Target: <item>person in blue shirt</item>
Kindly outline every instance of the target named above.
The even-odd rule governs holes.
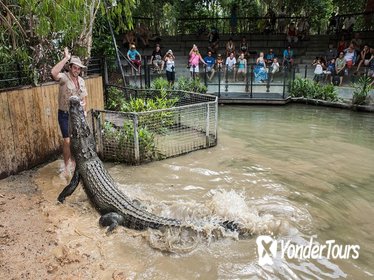
[[[127,57],[130,62],[136,67],[138,72],[140,73],[141,63],[142,58],[141,57],[140,53],[136,50],[136,48],[134,44],[132,44],[131,43],[130,48],[127,53]],[[133,71],[133,67],[131,67],[132,72],[132,76],[134,74]]]
[[[285,49],[283,53],[283,59],[282,64],[283,68],[286,64],[287,67],[291,67],[293,66],[294,58],[294,53],[292,49],[291,50],[291,45],[288,45],[287,49]]]
[[[211,81],[214,76],[215,72],[215,69],[214,69],[216,61],[214,57],[212,56],[212,52],[210,51],[208,51],[207,55],[204,59],[204,60],[206,64],[206,73],[209,81]],[[210,76],[209,74],[210,72]]]
[[[268,66],[272,65],[273,61],[275,57],[275,55],[273,51],[273,49],[270,49],[268,53],[265,56],[265,61],[267,65]]]

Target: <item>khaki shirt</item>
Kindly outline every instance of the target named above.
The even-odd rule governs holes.
[[[58,105],[58,109],[64,111],[68,111],[69,109],[69,98],[72,96],[79,96],[82,101],[84,97],[88,95],[84,80],[83,78],[79,76],[78,79],[79,88],[77,89],[75,86],[74,82],[71,80],[69,72],[65,73],[59,73],[58,78],[59,76],[59,80],[60,88],[59,86]]]

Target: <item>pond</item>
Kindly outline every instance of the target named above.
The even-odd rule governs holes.
[[[122,228],[100,241],[100,256],[104,256],[109,268],[125,270],[130,279],[327,279],[343,277],[349,279],[364,279],[373,277],[374,249],[374,210],[373,206],[374,198],[374,120],[373,115],[329,108],[295,105],[281,107],[243,106],[220,106],[219,111],[218,143],[216,147],[191,153],[186,155],[140,166],[106,164],[110,173],[119,183],[122,190],[129,196],[140,200],[151,211],[160,215],[194,221],[204,220],[208,226],[201,225],[199,236],[179,236],[189,241],[178,247],[174,246],[176,234],[163,235],[153,230],[141,233]],[[91,254],[95,254],[95,241],[106,232],[97,225],[98,215],[93,209],[87,209],[87,199],[81,190],[70,198],[59,214],[71,216],[65,223],[67,228],[76,227],[78,231],[85,233],[78,236],[61,232],[60,239],[71,244],[88,235],[93,239]],[[239,221],[252,235],[238,238],[235,234],[216,232],[208,227],[219,218]],[[271,236],[278,246],[276,256],[268,255],[274,264],[260,266],[256,238],[264,235]],[[302,259],[295,258],[291,249],[282,257],[283,246],[289,241],[292,246],[306,247],[312,245],[320,249],[322,258],[316,259],[307,255]],[[343,250],[340,258],[332,258],[339,248]],[[49,192],[49,196],[57,196],[60,188]],[[72,204],[76,217],[67,210]],[[326,256],[328,244],[332,245],[330,255]]]

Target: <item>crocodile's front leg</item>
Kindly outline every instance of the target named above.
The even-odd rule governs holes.
[[[63,203],[66,197],[71,195],[75,190],[79,183],[80,179],[80,176],[77,167],[76,167],[72,178],[70,182],[59,195],[58,197],[58,201],[62,203]]]
[[[99,221],[99,224],[104,227],[108,227],[107,233],[109,233],[115,229],[118,225],[123,225],[123,224],[125,220],[123,216],[115,212],[112,212],[102,215]]]

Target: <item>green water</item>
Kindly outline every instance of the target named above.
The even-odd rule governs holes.
[[[304,279],[374,279],[374,247],[374,182],[374,115],[320,107],[294,105],[275,107],[243,106],[219,106],[218,145],[214,148],[198,151],[182,156],[139,166],[107,164],[108,170],[128,197],[138,199],[153,213],[186,221],[204,219],[208,226],[213,217],[237,221],[254,235],[237,239],[229,234],[221,236],[212,235],[209,228],[201,228],[202,237],[197,239],[193,246],[184,251],[169,250],[179,237],[162,235],[153,230],[141,233],[120,227],[110,236],[105,236],[104,230],[97,226],[98,215],[94,209],[89,209],[85,193],[79,192],[69,199],[76,210],[75,215],[65,221],[67,229],[76,228],[90,238],[91,250],[89,254],[105,261],[106,269],[98,279],[112,279],[111,271],[124,271],[129,279]],[[324,255],[319,259],[280,258],[279,243],[288,240],[293,244],[306,246],[312,237],[316,245],[322,245],[331,240],[340,245],[360,245],[359,258],[329,259]],[[272,265],[260,265],[256,239],[262,235],[271,235],[278,243],[278,249]],[[71,234],[63,227],[61,231],[62,239],[72,245],[81,246],[83,237]],[[53,188],[56,197],[61,186]],[[50,165],[48,174],[54,172],[54,167]],[[95,245],[100,243],[100,251]],[[68,216],[62,212],[62,217]]]

